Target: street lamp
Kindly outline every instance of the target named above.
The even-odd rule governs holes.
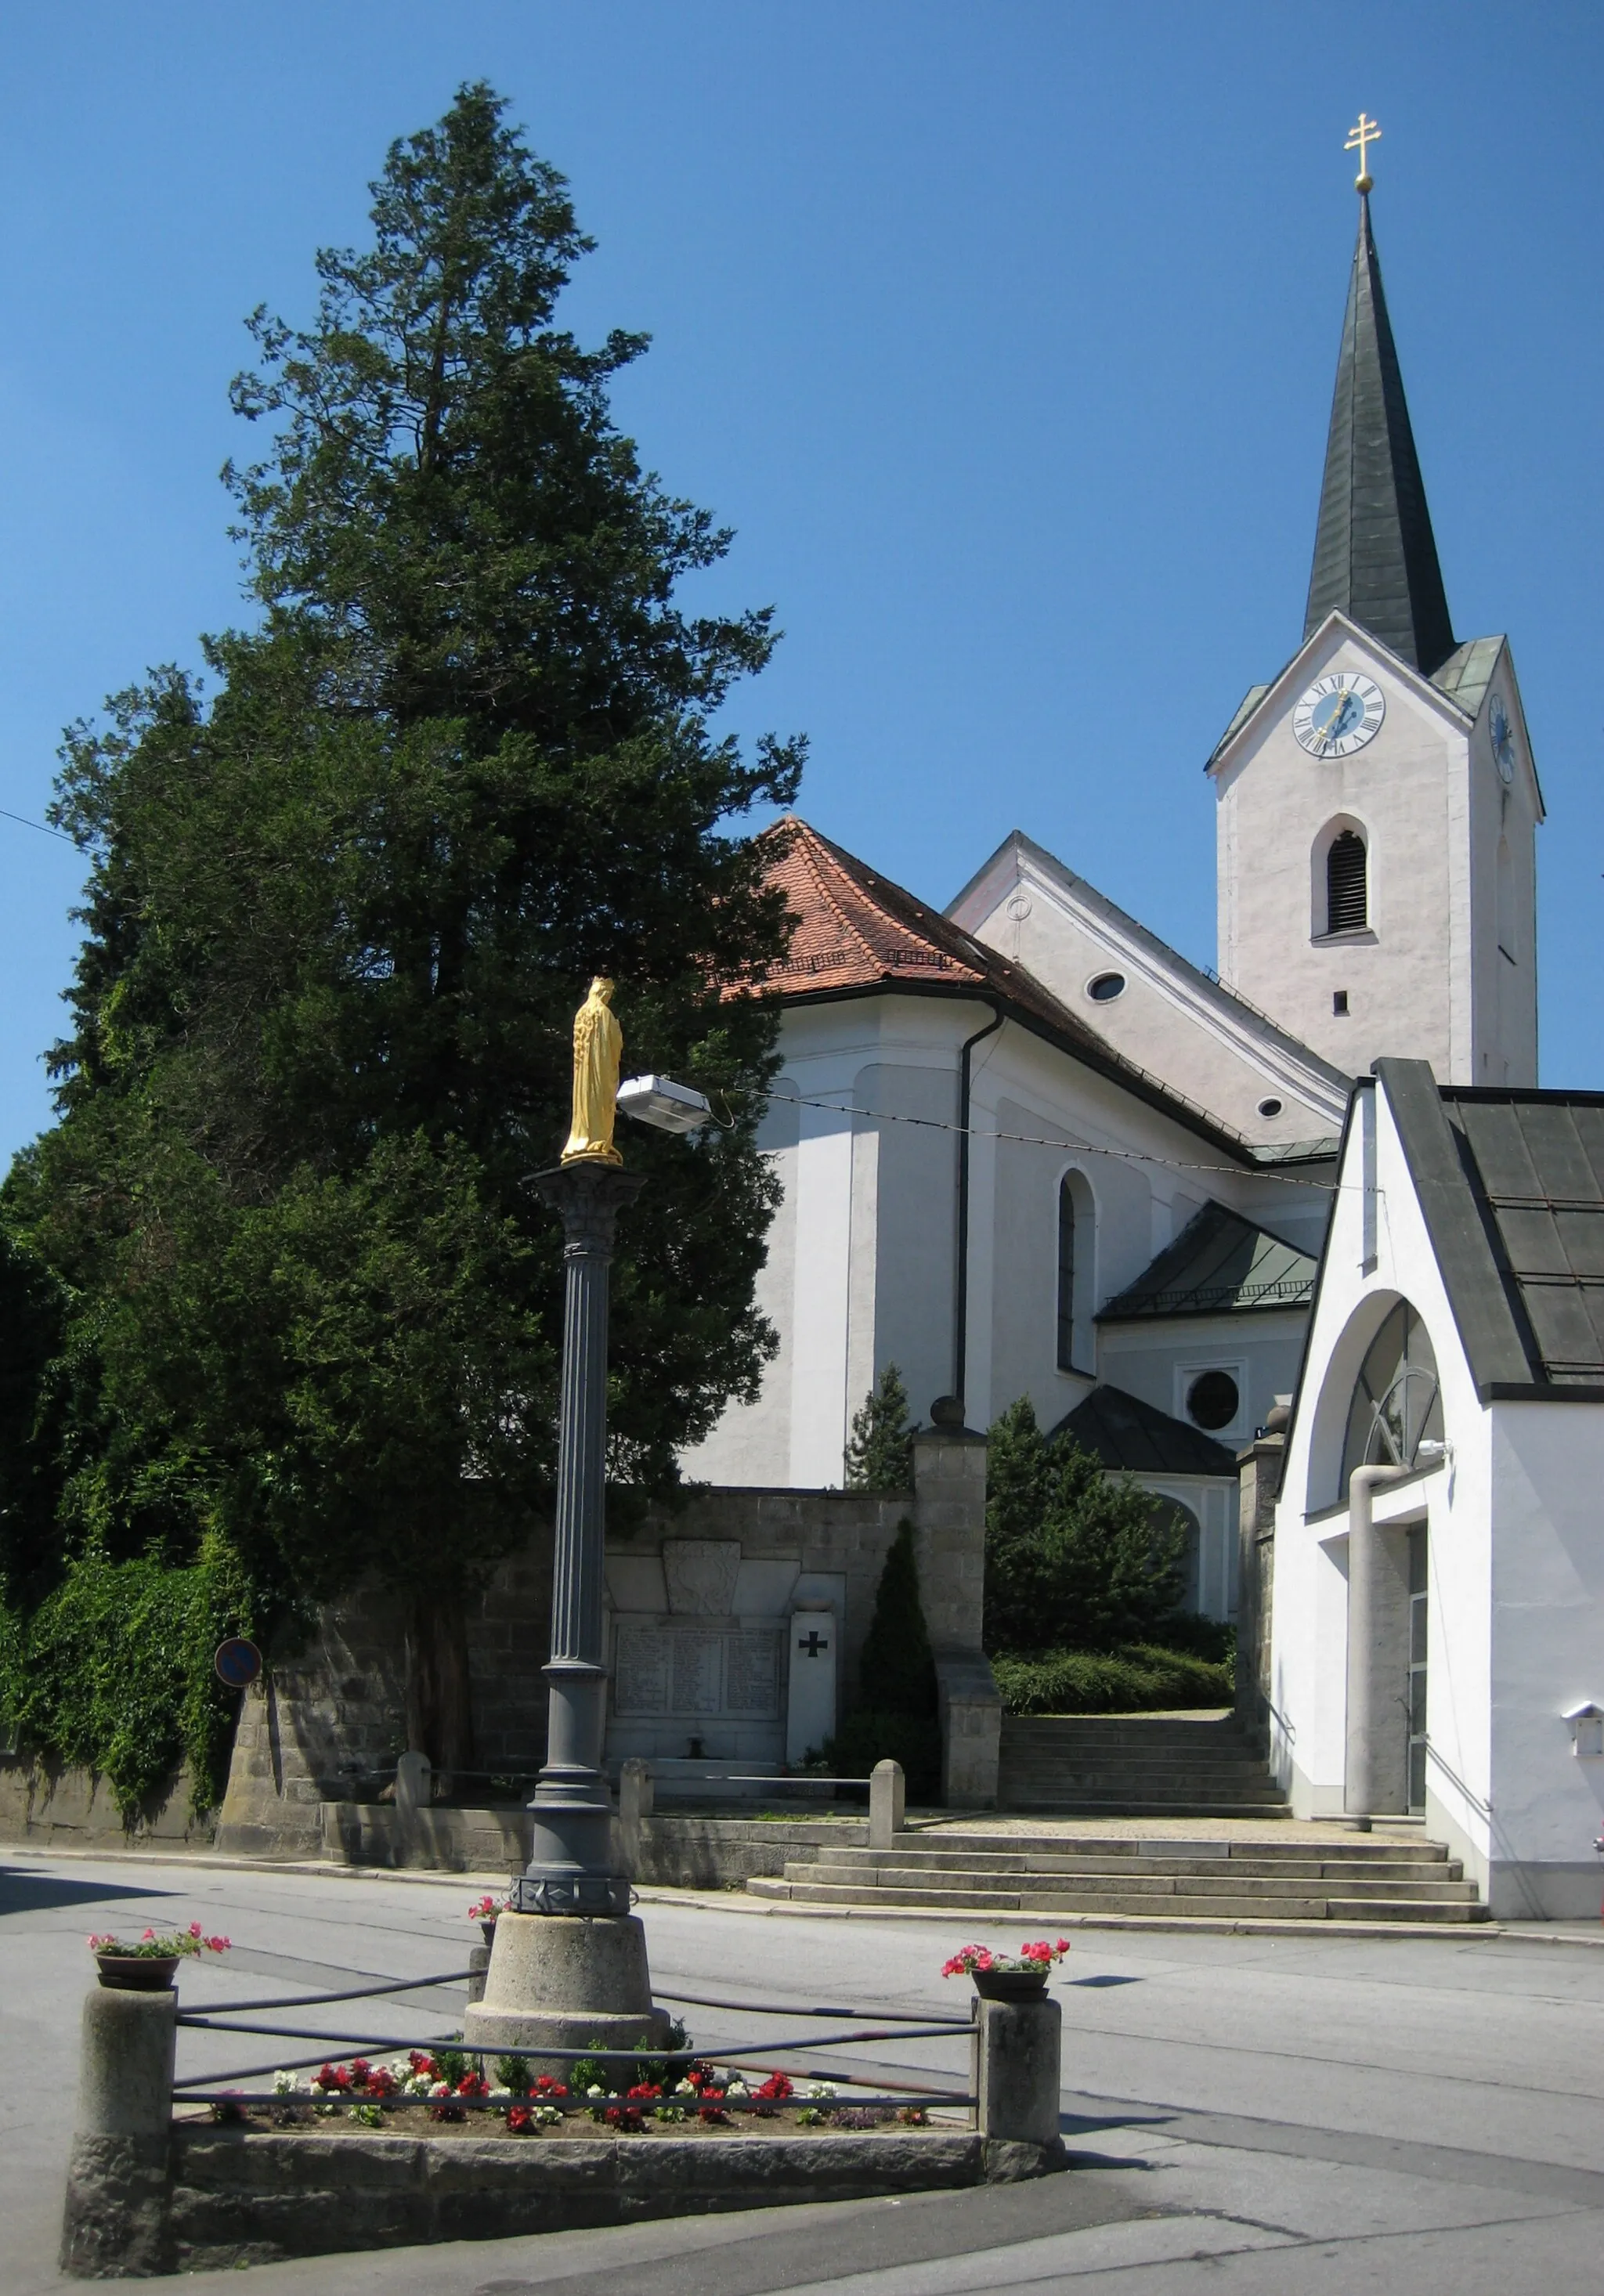
[[[498,1921],[482,2001],[468,2009],[464,2035],[471,2046],[519,2049],[662,2041],[670,2020],[653,2006],[643,1927],[629,1912],[630,1879],[614,1869],[611,1804],[603,1770],[606,1676],[603,1616],[609,1281],[618,1214],[644,1187],[644,1176],[626,1173],[612,1138],[616,1109],[671,1133],[693,1131],[712,1113],[703,1095],[667,1078],[644,1077],[617,1082],[621,1037],[609,1005],[613,984],[599,977],[575,1022],[573,1129],[560,1165],[533,1176],[531,1185],[562,1217],[564,1234],[564,1300],[555,1510],[547,1756],[531,1802],[531,1853]]]

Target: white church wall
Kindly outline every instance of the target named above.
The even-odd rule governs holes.
[[[953,906],[953,919],[1000,954],[1022,964],[1119,1052],[1254,1143],[1286,1143],[1334,1133],[1340,1126],[1345,1089],[1246,1011],[1177,964],[1171,954],[1088,888],[1064,881],[1012,842]],[[1106,1001],[1091,996],[1091,982],[1112,973],[1124,980],[1124,990]]]
[[[1490,1898],[1494,1912],[1509,1918],[1591,1919],[1597,1915],[1604,1883],[1593,1844],[1604,1829],[1604,1757],[1575,1755],[1566,1710],[1590,1701],[1604,1707],[1604,1527],[1599,1503],[1604,1485],[1604,1407],[1597,1404],[1495,1403],[1490,1410],[1493,1502],[1497,1529],[1491,1603],[1492,1867]]]
[[[1266,1420],[1277,1396],[1290,1394],[1296,1377],[1306,1317],[1302,1311],[1271,1309],[1246,1315],[1179,1318],[1099,1326],[1098,1376],[1178,1418],[1188,1419],[1184,1395],[1191,1378],[1208,1367],[1228,1370],[1238,1382],[1238,1415],[1226,1426],[1207,1431],[1228,1447],[1244,1445]]]
[[[1441,1081],[1470,1081],[1468,833],[1463,813],[1467,742],[1461,714],[1366,635],[1338,620],[1310,644],[1247,725],[1217,769],[1220,969],[1223,980],[1330,1062],[1355,1075],[1385,1054],[1428,1059]],[[1386,696],[1386,718],[1370,742],[1346,759],[1314,760],[1297,744],[1292,727],[1296,701],[1314,679],[1340,669],[1371,677]],[[1322,835],[1338,815],[1361,823],[1366,836],[1370,922],[1363,931],[1328,938],[1311,935],[1310,870]],[[1334,993],[1346,993],[1347,1013],[1333,1012]]]

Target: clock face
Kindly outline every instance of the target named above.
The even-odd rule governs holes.
[[[1516,757],[1514,740],[1509,717],[1501,697],[1494,695],[1489,713],[1491,740],[1494,758],[1500,775],[1506,784],[1511,783],[1514,777]]]
[[[1313,757],[1324,758],[1345,758],[1367,744],[1379,729],[1386,713],[1385,695],[1374,682],[1354,672],[1335,672],[1314,682],[1301,697],[1295,709],[1293,726],[1296,740]]]

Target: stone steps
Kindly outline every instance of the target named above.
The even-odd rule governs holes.
[[[1198,1920],[1461,1923],[1485,1920],[1486,1909],[1475,1900],[1328,1895],[1268,1897],[1257,1890],[1240,1896],[1080,1891],[1066,1894],[1059,1888],[1038,1886],[1024,1877],[1017,1890],[881,1889],[760,1877],[747,1881],[746,1890],[754,1896],[821,1906],[902,1907],[1007,1916],[1016,1913]]]
[[[869,1869],[836,1860],[788,1864],[785,1878],[814,1885],[873,1889],[876,1893],[987,1894],[1001,1890],[1013,1895],[1025,1886],[1048,1892],[1040,1901],[1114,1895],[1155,1897],[1177,1895],[1240,1898],[1245,1892],[1268,1898],[1342,1895],[1383,1901],[1471,1903],[1477,1898],[1474,1885],[1460,1880],[1424,1880],[1417,1876],[1357,1880],[1339,1870],[1330,1876],[1239,1873],[1233,1860],[1222,1861],[1227,1871],[1200,1874],[1195,1866],[1183,1872],[1087,1873],[1071,1876],[1034,1872],[1006,1877],[981,1868],[935,1874],[897,1863]]]
[[[1233,1715],[1197,1717],[1004,1717],[1001,1744],[999,1803],[1011,1811],[1050,1810],[1066,1816],[1277,1816],[1285,1811],[1284,1798],[1238,1727]]]

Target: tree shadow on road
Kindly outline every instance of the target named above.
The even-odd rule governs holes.
[[[50,1873],[39,1874],[0,1866],[0,1916],[127,1898],[149,1898],[177,1894],[151,1885],[129,1885],[103,1881],[81,1880]]]

